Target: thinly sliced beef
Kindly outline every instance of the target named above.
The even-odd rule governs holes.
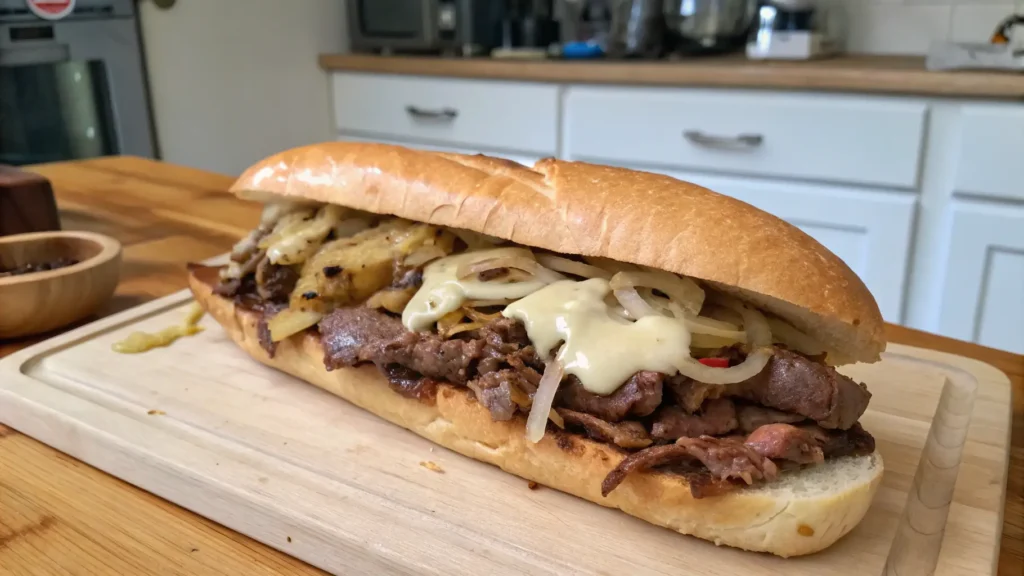
[[[784,423],[776,423],[761,426],[748,436],[744,443],[758,453],[767,458],[789,461],[802,464],[819,463],[824,462],[824,454],[814,435],[806,430]]]
[[[737,407],[737,418],[740,430],[748,434],[765,425],[777,423],[784,423],[789,424],[799,422],[806,420],[804,416],[797,414],[789,413],[761,406],[750,404],[739,404]]]
[[[505,369],[486,373],[467,384],[475,393],[478,401],[490,411],[492,419],[500,421],[510,420],[514,415],[519,405],[516,398],[525,403],[536,389],[536,381],[541,377],[537,374],[535,379],[525,372],[512,369]]]
[[[737,428],[737,414],[733,401],[727,398],[706,401],[700,412],[693,414],[689,414],[678,405],[665,405],[656,412],[653,422],[651,436],[658,440],[675,440],[682,437],[718,436],[728,434]]]
[[[749,485],[757,481],[774,479],[778,473],[778,469],[770,459],[765,458],[739,440],[724,438],[703,437],[699,438],[680,438],[675,444],[655,446],[633,453],[623,459],[617,467],[607,475],[602,484],[602,495],[607,496],[632,472],[648,469],[659,466],[692,460],[700,461],[713,477],[720,480],[740,480]]]
[[[299,274],[291,267],[272,264],[269,259],[263,258],[256,268],[256,281],[258,294],[265,300],[276,302],[287,302],[299,278]]]
[[[847,430],[827,430],[815,425],[804,425],[799,427],[812,435],[817,443],[821,446],[826,458],[836,458],[846,456],[867,455],[875,451],[875,441],[872,435],[865,430],[860,423],[856,423]]]
[[[644,448],[651,445],[652,441],[646,430],[640,422],[632,421],[613,423],[605,421],[592,415],[561,408],[556,410],[568,425],[582,427],[590,438],[602,442],[611,443],[623,448],[632,449]]]
[[[268,325],[268,320],[276,314],[287,307],[286,304],[276,304],[264,301],[261,301],[261,305],[257,311],[259,314],[259,318],[257,322],[257,335],[260,346],[265,350],[270,358],[274,358],[276,351],[277,343],[272,341]]]
[[[727,389],[723,386],[700,383],[682,375],[676,375],[667,379],[666,384],[677,404],[690,414],[697,412],[706,400],[720,398]]]
[[[871,396],[866,387],[839,373],[832,367],[817,363],[795,353],[782,349],[776,349],[766,368],[753,378],[737,385],[735,394],[751,401],[783,411],[800,414],[815,421],[824,428],[837,429],[848,429],[858,420],[866,408]]]
[[[587,391],[575,376],[569,376],[560,388],[556,400],[556,405],[580,412],[591,414],[609,422],[618,422],[629,416],[644,417],[654,412],[661,403],[664,375],[656,372],[644,371],[635,374],[623,385],[610,395],[602,396]]]
[[[382,367],[382,371],[387,378],[392,389],[404,396],[432,404],[436,401],[437,388],[438,382],[423,376],[405,367],[393,364]]]

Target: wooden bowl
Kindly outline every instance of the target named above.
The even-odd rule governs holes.
[[[83,319],[94,313],[109,300],[118,284],[121,258],[121,245],[114,239],[99,234],[84,232],[67,231],[20,234],[0,238],[0,270],[65,258],[77,260],[77,264],[46,271],[0,277],[0,339],[32,335],[59,328]]]

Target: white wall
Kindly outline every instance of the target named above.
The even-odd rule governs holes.
[[[847,51],[859,53],[894,54],[925,54],[932,40],[945,40],[960,42],[988,42],[993,32],[1003,19],[1014,12],[1015,2],[995,0],[833,0],[834,5],[839,6],[845,11],[848,29]],[[1024,12],[1024,2],[1018,1],[1017,11]]]
[[[157,9],[151,1],[138,3],[155,119],[162,160],[234,175],[259,159],[288,147],[331,139],[328,78],[317,64],[317,54],[348,49],[343,0],[179,0],[170,10]]]

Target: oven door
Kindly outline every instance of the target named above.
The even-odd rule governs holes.
[[[115,153],[112,134],[112,122],[108,98],[106,94],[106,75],[102,63],[97,61],[68,61],[63,62],[0,67],[0,164],[22,165],[102,156]]]
[[[129,154],[152,157],[154,149],[148,103],[134,29],[129,19],[112,19],[36,24],[0,24],[0,164],[20,165],[87,158],[116,154]]]

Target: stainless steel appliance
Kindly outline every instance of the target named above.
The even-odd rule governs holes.
[[[611,24],[608,46],[608,55],[614,57],[630,57],[657,58],[662,54],[665,22],[663,14],[663,0],[613,0]]]
[[[685,53],[718,53],[740,49],[745,45],[758,8],[758,0],[666,0],[664,6],[665,22],[675,45],[675,51]]]
[[[842,42],[841,35],[842,31],[840,11],[834,10],[831,5],[815,0],[766,0],[758,10],[757,23],[749,39],[746,50],[748,57],[752,59],[776,59],[799,60],[827,57],[838,53]]]
[[[361,52],[400,53],[448,53],[468,56],[487,53],[497,45],[505,2],[498,0],[347,0],[347,10],[349,34],[353,51]]]
[[[24,0],[0,0],[0,164],[18,165],[120,154],[153,157],[155,149],[144,67],[133,0],[77,0],[73,13],[58,21],[43,20],[30,12]]]

